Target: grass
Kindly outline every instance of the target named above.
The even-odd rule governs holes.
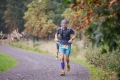
[[[14,67],[18,64],[17,60],[16,60],[12,57],[11,56],[0,52],[0,72],[2,72],[10,69]]]
[[[24,45],[25,46],[15,43],[10,43],[11,46],[16,47],[23,49],[32,51],[42,53],[49,53],[46,51],[44,51],[37,48],[31,47]]]
[[[102,77],[105,73],[104,71],[100,69],[95,67],[96,66],[92,65],[85,61],[79,60],[74,58],[70,58],[70,60],[74,62],[84,66],[88,68],[90,72],[91,78],[90,76],[90,80],[103,80]]]

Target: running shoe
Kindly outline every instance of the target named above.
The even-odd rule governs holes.
[[[58,60],[58,56],[56,56],[56,60]]]
[[[67,71],[71,70],[70,69],[70,65],[68,63],[66,67]]]
[[[62,69],[61,76],[65,76],[65,71],[63,70]]]

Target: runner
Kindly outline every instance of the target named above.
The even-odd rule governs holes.
[[[3,34],[1,30],[0,35],[0,43],[2,43]]]
[[[59,47],[59,42],[56,42],[57,51],[56,54],[56,61],[58,59]]]
[[[67,63],[66,66],[67,71],[69,71],[70,70],[69,57],[71,50],[71,44],[75,38],[76,36],[76,35],[72,28],[68,27],[67,25],[67,21],[66,20],[62,20],[61,23],[61,27],[58,28],[55,35],[55,39],[54,39],[57,43],[59,40],[58,39],[58,35],[60,35],[59,49],[59,50],[61,57],[61,67],[62,69],[61,76],[64,76],[65,74],[65,70],[64,67],[65,69],[65,64],[64,57],[65,55],[66,63]],[[72,37],[71,36],[70,38],[71,34],[73,34]]]

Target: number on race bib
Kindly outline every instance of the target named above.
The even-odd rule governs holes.
[[[68,49],[68,45],[62,45],[62,48]]]

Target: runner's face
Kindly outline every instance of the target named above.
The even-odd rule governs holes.
[[[66,28],[66,24],[61,24],[62,28]]]

